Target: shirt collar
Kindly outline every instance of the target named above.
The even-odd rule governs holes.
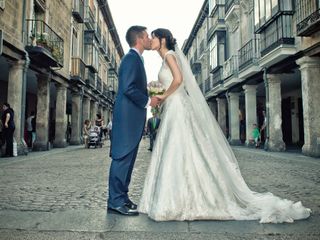
[[[137,50],[139,49],[134,48],[130,48],[133,50],[137,52],[140,57],[142,57],[141,53]]]

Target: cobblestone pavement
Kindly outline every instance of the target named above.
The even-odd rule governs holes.
[[[291,224],[260,224],[256,221],[215,221],[171,222],[157,223],[149,219],[144,214],[138,217],[130,218],[106,213],[107,186],[108,174],[110,163],[108,156],[109,147],[107,142],[101,149],[85,149],[81,147],[70,147],[63,149],[54,149],[48,152],[37,152],[15,158],[0,159],[0,239],[276,239],[320,239],[320,159],[311,158],[292,153],[271,153],[260,150],[237,147],[233,148],[239,162],[240,168],[245,179],[251,189],[260,192],[269,191],[281,197],[296,201],[301,201],[307,207],[311,208],[313,212],[311,218]],[[147,140],[142,140],[131,183],[130,192],[132,200],[138,203],[151,154],[147,150],[148,144]]]

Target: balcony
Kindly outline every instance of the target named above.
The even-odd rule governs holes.
[[[95,31],[95,35],[98,42],[98,43],[102,43],[101,40],[101,29],[98,23],[96,23]]]
[[[223,78],[226,79],[227,79],[233,76],[237,77],[238,75],[238,56],[236,55],[234,55],[232,56],[224,62],[223,69]]]
[[[109,62],[111,61],[110,52],[110,47],[106,45],[106,51],[104,55],[106,61]]]
[[[83,23],[84,21],[84,0],[73,0],[73,4],[72,13],[73,17],[75,18],[78,23]]]
[[[212,81],[212,87],[214,87],[222,83],[223,83],[223,67],[221,66],[217,66],[216,68],[211,71],[213,72],[211,72],[213,76]]]
[[[300,1],[296,1],[296,9],[297,35],[300,36],[310,36],[316,32],[320,31],[320,2],[315,0],[298,0]]]
[[[201,73],[201,63],[199,62],[193,62],[193,65],[192,63],[191,67],[193,74],[197,75],[197,74]]]
[[[289,45],[294,45],[294,38],[292,28],[292,13],[282,13],[276,17],[274,21],[269,24],[261,33],[261,57],[262,57],[270,52],[276,48],[284,44]]]
[[[250,65],[255,63],[258,64],[257,61],[259,59],[260,55],[260,50],[259,39],[252,39],[248,42],[238,51],[239,55],[239,70],[241,70]]]
[[[211,38],[212,38],[216,31],[224,31],[226,30],[225,19],[225,9],[224,4],[220,4],[222,5],[216,5],[216,6],[212,12],[212,14],[209,19],[209,29],[207,35],[207,39],[209,42]]]
[[[95,84],[95,73],[93,72],[88,68],[86,68],[85,71],[85,79],[86,85],[90,88],[95,89],[96,85]]]
[[[102,40],[99,46],[100,50],[104,56],[106,54],[106,50],[107,48],[106,44],[106,40],[105,36],[102,36]]]
[[[93,72],[97,72],[98,70],[99,57],[99,53],[96,40],[93,31],[84,31],[84,59],[87,67],[89,67]]]
[[[96,73],[95,77],[96,75],[96,85],[95,92],[99,94],[103,93],[102,92],[102,81],[99,75]]]
[[[82,60],[81,58],[77,57],[72,57],[71,60],[71,71],[70,75],[71,81],[73,81],[75,83],[79,83],[83,85],[85,84],[85,72],[86,68],[85,64]]]
[[[88,4],[85,8],[85,15],[84,22],[89,30],[94,30],[95,26],[95,17],[89,5]]]
[[[64,42],[62,38],[55,32],[51,28],[51,27],[41,20],[28,19],[27,22],[28,29],[27,30],[28,38],[28,42],[26,47],[26,51],[28,51],[31,60],[35,65],[46,68],[51,67],[56,67],[60,68],[63,67],[64,53]]]
[[[234,5],[238,5],[239,4],[239,0],[225,0],[225,13],[227,13]]]
[[[199,58],[202,58],[204,56],[205,50],[205,42],[203,39],[200,43],[199,48]]]
[[[211,90],[211,80],[209,76],[205,81],[204,90],[205,95],[207,93]]]

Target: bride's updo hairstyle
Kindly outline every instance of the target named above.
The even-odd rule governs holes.
[[[160,42],[160,49],[161,47],[161,39],[164,38],[166,39],[166,47],[170,50],[175,50],[176,39],[175,39],[170,31],[170,30],[162,28],[155,29],[157,30],[152,31],[151,35],[155,36],[155,37],[159,38]]]

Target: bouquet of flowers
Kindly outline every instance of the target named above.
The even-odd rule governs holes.
[[[149,96],[152,97],[158,95],[162,95],[165,91],[165,89],[162,84],[158,81],[152,81],[148,83],[147,88]],[[151,112],[159,113],[159,106],[155,106],[157,107],[152,107]]]
[[[162,84],[158,81],[152,81],[148,83],[147,88],[149,95],[149,96],[162,95],[165,91],[165,90]]]

